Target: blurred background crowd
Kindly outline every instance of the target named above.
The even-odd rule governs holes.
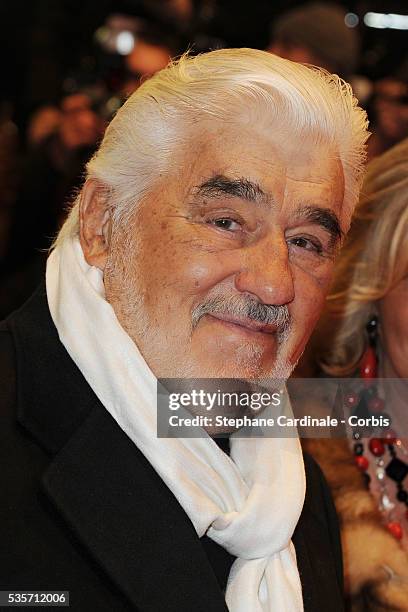
[[[2,75],[2,91],[0,99],[0,319],[7,315],[27,298],[42,277],[46,252],[66,213],[67,206],[82,180],[84,164],[94,151],[108,121],[130,93],[136,89],[142,80],[166,65],[169,59],[189,49],[193,53],[219,48],[247,46],[271,51],[290,59],[322,66],[350,81],[360,102],[368,111],[373,134],[369,144],[369,157],[375,157],[408,136],[408,7],[405,0],[347,0],[340,2],[305,3],[292,0],[129,0],[34,0],[30,2],[3,0],[0,6]]]

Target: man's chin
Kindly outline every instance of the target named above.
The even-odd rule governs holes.
[[[180,363],[178,378],[192,378],[211,379],[220,378],[224,379],[255,380],[276,379],[282,381],[287,380],[291,374],[294,366],[285,360],[277,360],[272,364],[259,361],[254,358],[246,360],[241,359],[238,363],[231,355],[230,360],[217,361],[211,362],[207,360],[197,360],[186,362],[184,366]]]

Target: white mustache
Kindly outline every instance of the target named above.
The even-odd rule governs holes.
[[[291,319],[287,305],[280,306],[265,304],[260,302],[253,298],[243,295],[234,295],[232,296],[216,296],[197,306],[193,309],[192,316],[193,330],[201,318],[207,314],[213,314],[230,315],[242,318],[253,320],[265,325],[271,324],[276,326],[278,337],[281,341],[286,338],[290,328],[291,323]]]

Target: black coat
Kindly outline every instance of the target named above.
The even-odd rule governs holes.
[[[47,306],[43,285],[25,306],[0,325],[0,454],[0,590],[70,590],[70,610],[85,612],[123,611],[160,612],[227,612],[223,592],[233,557],[206,537],[199,539],[189,519],[173,495],[141,453],[102,406],[59,340]],[[343,611],[341,553],[337,520],[328,489],[319,468],[310,457],[305,456],[307,491],[305,505],[293,538],[296,549],[306,612]]]

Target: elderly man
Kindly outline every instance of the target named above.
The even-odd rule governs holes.
[[[349,87],[338,78],[257,50],[220,50],[174,63],[143,84],[112,120],[101,146],[87,167],[87,179],[48,259],[46,285],[3,324],[0,344],[3,376],[1,448],[7,453],[2,465],[1,531],[2,535],[1,587],[10,590],[70,591],[70,606],[75,610],[283,612],[342,610],[340,546],[333,507],[321,474],[309,457],[303,460],[298,439],[231,437],[230,448],[222,449],[204,429],[200,438],[158,438],[156,434],[156,378],[287,378],[302,352],[323,305],[337,248],[348,227],[360,184],[366,136],[366,116],[357,106]]]

